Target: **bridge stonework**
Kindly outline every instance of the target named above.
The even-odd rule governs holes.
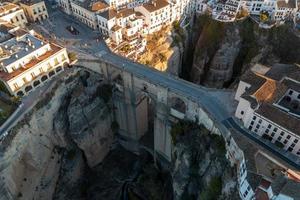
[[[172,143],[170,132],[172,125],[179,119],[186,119],[194,121],[204,125],[209,130],[213,133],[221,135],[221,132],[214,121],[201,105],[193,99],[187,97],[158,81],[149,80],[149,78],[134,74],[123,64],[117,65],[113,63],[106,62],[105,60],[99,59],[90,60],[84,59],[79,59],[77,65],[87,68],[103,76],[104,80],[114,85],[113,96],[114,111],[116,121],[119,123],[119,133],[123,136],[137,141],[145,134],[148,129],[148,113],[149,101],[151,101],[155,108],[154,115],[154,152],[157,153],[168,161],[171,161]],[[172,104],[171,99],[177,99],[177,101],[182,103],[183,110],[177,110]]]

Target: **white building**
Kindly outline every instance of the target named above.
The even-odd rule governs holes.
[[[48,42],[36,36],[32,33],[27,32],[21,29],[7,29],[5,32],[2,27],[1,35],[7,39],[0,42],[0,79],[6,86],[11,95],[22,96],[26,94],[63,70],[70,62],[68,56],[66,49],[56,44]]]
[[[239,119],[241,119],[245,127],[255,134],[256,134],[270,141],[279,147],[292,153],[300,157],[300,107],[300,67],[297,65],[287,65],[277,64],[270,68],[265,66],[257,65],[250,71],[242,77],[237,90],[235,98],[239,103],[235,115]]]
[[[134,0],[105,0],[106,3],[111,7],[115,9],[120,8],[125,6],[126,8],[126,5],[131,3],[136,1]]]
[[[2,20],[10,23],[16,26],[25,27],[25,26],[27,23],[27,19],[23,10],[21,7],[15,4],[10,3],[6,2],[2,3],[0,1],[0,20]]]
[[[297,13],[298,7],[296,0],[277,0],[276,5],[275,3],[275,8],[274,19],[277,21],[282,21],[290,19],[290,20],[294,18],[294,17]]]
[[[82,22],[87,25],[91,28],[95,30],[98,29],[98,24],[96,14],[97,13],[108,9],[109,7],[108,5],[100,1],[95,2],[87,0],[81,0],[83,1],[78,0],[76,1],[71,1],[71,6],[72,14],[78,19]]]
[[[27,17],[29,21],[34,22],[40,22],[46,19],[48,19],[49,16],[48,13],[45,3],[43,0],[22,0],[20,3],[20,5],[24,10]]]
[[[128,56],[134,53],[143,51],[146,45],[145,39],[142,37],[145,32],[144,25],[144,16],[140,13],[135,11],[131,8],[125,8],[120,10],[116,10],[110,9],[100,13],[97,15],[98,21],[98,25],[100,32],[104,35],[109,36],[110,40],[109,45],[113,51],[118,53],[125,52],[124,56]]]
[[[88,26],[93,29],[96,30],[98,29],[98,25],[97,14],[104,11],[109,9],[109,5],[101,1],[97,0],[98,1],[86,0],[59,0],[58,3],[61,9],[66,13],[70,15],[72,15],[80,21]]]
[[[134,8],[135,11],[140,13],[144,16],[145,20],[144,22],[146,27],[145,26],[146,32],[150,34],[160,30],[162,26],[167,25],[171,23],[171,9],[170,5],[167,1],[163,0],[154,0]]]

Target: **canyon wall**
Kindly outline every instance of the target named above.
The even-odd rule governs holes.
[[[226,151],[224,139],[218,135],[210,133],[204,126],[199,126],[191,122],[181,121],[173,126],[171,132],[173,144],[174,146],[172,150],[172,168],[171,172],[173,181],[173,192],[175,200],[186,199],[223,199],[234,200],[239,198],[237,186],[238,184],[236,170],[235,166],[231,166],[225,155]]]
[[[92,167],[100,163],[109,151],[113,140],[113,134],[111,130],[111,125],[112,119],[109,102],[105,102],[102,97],[104,90],[102,88],[106,86],[96,74],[86,71],[74,69],[72,74],[67,76],[64,80],[60,80],[52,87],[50,92],[46,93],[30,112],[9,132],[9,136],[2,143],[0,166],[0,184],[1,186],[0,199],[53,199],[54,197],[58,199],[65,199],[65,194],[68,186],[74,190],[74,186],[82,175],[86,166]]]
[[[271,65],[278,62],[285,63],[300,63],[300,38],[290,25],[284,25],[270,29],[260,29],[257,24],[248,19],[232,23],[223,23],[212,20],[209,16],[203,15],[197,18],[193,28],[193,32],[190,36],[194,42],[191,47],[191,51],[187,53],[190,60],[186,60],[184,64],[186,76],[185,78],[191,81],[208,87],[221,88],[234,87],[238,81],[238,79],[245,71],[256,63]],[[296,51],[290,51],[291,48]]]

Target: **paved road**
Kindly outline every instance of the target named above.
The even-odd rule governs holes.
[[[215,90],[207,88],[191,83],[172,75],[165,73],[160,72],[156,70],[134,62],[125,58],[119,56],[112,53],[103,53],[99,59],[111,64],[119,68],[129,72],[133,74],[134,76],[142,78],[150,83],[158,85],[167,88],[171,91],[188,98],[194,101],[199,103],[208,113],[213,114],[213,116],[216,120],[221,121],[231,116],[228,112],[217,99],[209,93]]]
[[[163,73],[156,70],[134,62],[125,58],[119,56],[112,53],[102,52],[102,54],[98,54],[98,58],[103,61],[111,64],[121,69],[129,72],[133,74],[134,76],[142,78],[150,83],[162,86],[169,89],[169,90],[178,94],[186,97],[198,103],[216,122],[222,122],[220,127],[221,131],[225,130],[224,132],[228,131],[232,128],[239,133],[244,135],[272,153],[296,168],[300,170],[300,158],[288,152],[285,152],[279,149],[271,143],[270,144],[264,141],[258,136],[251,134],[243,128],[243,124],[238,124],[232,119],[230,114],[224,107],[222,102],[210,94],[214,91],[218,91],[218,90],[206,88],[181,79],[166,73]]]
[[[232,118],[228,118],[228,119],[223,121],[222,123],[229,129],[233,129],[237,132],[242,134],[245,136],[258,144],[272,153],[286,162],[297,169],[300,170],[300,158],[295,155],[292,154],[277,147],[272,143],[268,141],[263,140],[261,137],[255,134],[253,134],[246,129],[241,127],[242,125],[238,123]]]

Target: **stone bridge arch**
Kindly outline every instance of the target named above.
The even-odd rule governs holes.
[[[188,108],[188,100],[187,100],[184,98],[175,94],[172,94],[172,93],[168,95],[168,105],[170,109],[170,114],[175,117],[180,119],[184,119],[186,116]]]

